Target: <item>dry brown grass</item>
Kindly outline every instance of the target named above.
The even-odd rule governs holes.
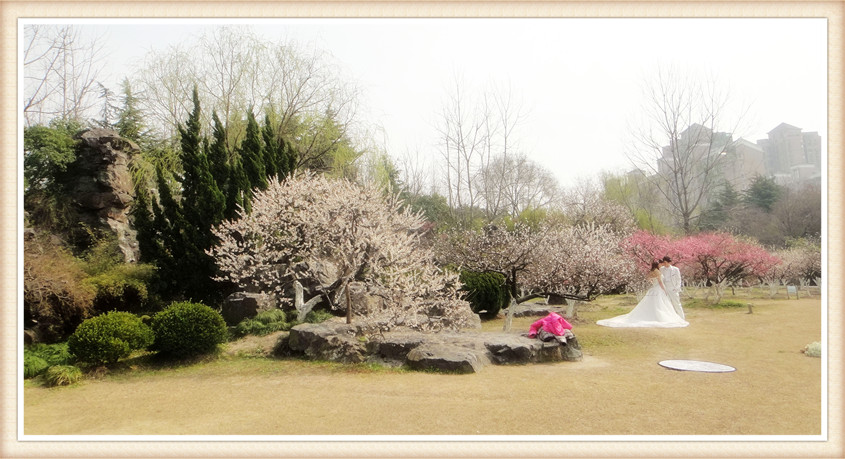
[[[581,308],[574,330],[585,351],[584,361],[522,366],[491,366],[474,375],[452,375],[374,369],[304,361],[222,356],[219,360],[176,369],[137,372],[85,382],[74,388],[49,389],[28,384],[24,391],[24,434],[107,434],[291,435],[296,434],[407,435],[431,434],[558,435],[812,435],[821,434],[821,359],[803,356],[801,348],[822,337],[819,298],[795,300],[756,300],[753,315],[745,309],[687,309],[688,329],[614,329],[596,326],[595,320],[630,310],[632,301],[613,296]],[[656,364],[662,359],[700,359],[735,366],[738,371],[720,374],[672,371]],[[515,319],[515,330],[525,331],[534,318]],[[486,322],[485,329],[500,330],[502,321]]]

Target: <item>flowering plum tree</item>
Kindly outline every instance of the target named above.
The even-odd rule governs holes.
[[[598,295],[616,290],[631,282],[637,277],[635,264],[631,258],[627,256],[621,243],[623,239],[620,234],[607,225],[588,225],[559,227],[546,231],[539,243],[535,260],[526,271],[525,284],[530,289],[572,298],[593,299]]]
[[[588,224],[579,226],[543,226],[535,230],[517,223],[511,231],[501,226],[489,225],[481,231],[465,231],[440,241],[438,248],[442,261],[456,264],[463,268],[479,271],[498,272],[506,277],[512,300],[510,304],[518,304],[539,296],[554,295],[577,301],[588,301],[600,294],[614,290],[629,282],[634,271],[633,264],[620,245],[622,236],[605,225]],[[510,319],[514,308],[509,308],[504,329],[509,329]]]
[[[423,330],[443,327],[460,328],[466,327],[472,314],[468,303],[460,299],[458,275],[440,270],[433,262],[433,252],[418,243],[425,222],[419,215],[402,208],[400,200],[385,196],[376,187],[362,187],[346,180],[334,180],[311,173],[303,173],[283,181],[271,180],[266,190],[255,192],[251,214],[240,211],[238,219],[224,221],[213,231],[221,242],[208,251],[215,259],[220,272],[219,279],[233,282],[245,290],[271,292],[283,302],[289,302],[296,283],[314,286],[310,293],[320,295],[333,308],[349,307],[349,291],[354,287],[359,295],[362,287],[370,301],[356,304],[355,316],[364,316],[386,329],[400,324]]]
[[[674,245],[686,277],[704,281],[708,285],[713,287],[716,298],[716,302],[720,301],[724,287],[750,277],[763,278],[771,268],[780,262],[779,258],[771,254],[758,244],[754,242],[741,240],[727,233],[701,233],[678,240]]]
[[[518,278],[534,261],[536,249],[542,234],[530,229],[527,225],[516,223],[513,229],[509,230],[503,226],[491,224],[485,226],[481,231],[467,230],[454,232],[437,241],[436,248],[440,262],[445,264],[452,263],[462,268],[480,272],[496,272],[505,276],[511,297],[515,299],[519,297]]]

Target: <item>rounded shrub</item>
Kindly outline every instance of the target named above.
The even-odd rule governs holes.
[[[32,378],[42,373],[50,366],[47,361],[38,356],[29,354],[25,354],[24,359],[24,379]]]
[[[79,382],[82,378],[82,372],[78,367],[70,365],[56,365],[48,368],[45,372],[45,381],[48,386],[60,386],[73,384]]]
[[[180,357],[197,355],[213,351],[217,345],[226,341],[228,337],[228,331],[224,320],[220,313],[201,303],[181,302],[175,302],[163,310],[155,314],[152,321],[152,327],[155,337],[152,349],[164,354]]]
[[[139,317],[127,312],[113,311],[85,320],[68,339],[68,349],[78,360],[95,364],[105,364],[117,362],[121,358],[127,357],[134,350],[147,348],[153,341],[153,333],[151,328],[143,323]]]
[[[509,297],[504,276],[498,273],[465,271],[461,271],[460,276],[460,280],[463,285],[462,290],[466,292],[465,300],[469,302],[473,312],[479,314],[484,318],[494,318],[502,308],[507,307],[509,301]]]

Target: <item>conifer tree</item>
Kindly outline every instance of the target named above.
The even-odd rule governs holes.
[[[226,203],[225,219],[237,218],[238,207],[242,208],[249,214],[251,207],[251,201],[249,180],[242,163],[240,160],[234,159],[229,169],[228,188]]]
[[[265,165],[267,177],[277,177],[281,179],[290,175],[294,171],[296,158],[290,145],[282,137],[277,135],[269,116],[265,116],[265,124],[262,133],[265,151]]]
[[[256,189],[263,190],[267,188],[267,173],[264,165],[266,158],[261,132],[253,113],[250,110],[247,114],[248,119],[245,138],[240,147],[240,156],[245,174],[248,179],[250,189]],[[251,200],[251,192],[245,195],[246,200]]]
[[[210,144],[207,149],[207,157],[211,173],[220,190],[225,192],[227,179],[229,175],[230,158],[226,148],[226,130],[215,111],[212,115],[213,124],[212,139]]]
[[[122,83],[122,98],[123,106],[119,112],[117,121],[114,125],[121,137],[127,138],[136,142],[140,140],[143,128],[143,124],[142,113],[138,106],[138,98],[133,94],[129,80],[125,78]]]

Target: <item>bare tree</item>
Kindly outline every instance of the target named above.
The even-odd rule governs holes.
[[[698,218],[707,199],[720,183],[720,163],[724,153],[732,143],[739,122],[728,123],[729,114],[727,108],[731,98],[727,92],[722,92],[714,78],[699,79],[692,75],[685,75],[672,69],[666,70],[660,69],[654,79],[646,82],[645,92],[646,102],[643,108],[645,125],[632,129],[635,142],[628,154],[629,160],[650,177],[668,210],[682,230],[688,234],[696,228]],[[736,118],[741,119],[742,112]]]
[[[474,184],[474,177],[479,168],[485,151],[486,131],[490,114],[486,103],[473,104],[464,92],[463,84],[458,77],[454,76],[452,86],[442,109],[440,120],[437,127],[440,137],[441,156],[445,163],[446,172],[445,177],[448,201],[450,208],[469,208],[471,219],[477,199],[477,194]]]
[[[272,42],[261,39],[244,27],[219,27],[197,38],[195,42],[149,52],[133,84],[145,104],[143,109],[155,119],[157,127],[172,134],[180,121],[184,119],[191,108],[190,96],[193,85],[197,86],[204,115],[208,118],[214,111],[227,125],[229,147],[236,144],[245,127],[243,115],[250,110],[258,117],[269,115],[281,134],[295,143],[298,165],[318,165],[343,142],[350,142],[358,133],[356,126],[358,87],[339,78],[342,73],[332,62],[329,55],[316,49],[307,49],[293,42]],[[211,126],[210,119],[204,119],[203,126]]]
[[[96,84],[98,75],[102,71],[103,41],[96,38],[87,39],[81,35],[80,31],[72,26],[27,25],[24,29],[24,95],[23,110],[25,122],[28,126],[45,123],[54,118],[84,120],[96,103],[97,89]]]
[[[517,207],[524,207],[523,203],[515,204],[514,193],[531,201],[543,200],[536,196],[532,198],[516,189],[527,185],[520,174],[531,176],[527,179],[545,181],[545,176],[537,165],[528,162],[524,155],[517,154],[515,132],[525,116],[511,87],[487,89],[477,97],[472,97],[464,91],[464,83],[454,77],[448,98],[444,104],[437,127],[440,137],[440,154],[445,170],[444,177],[450,209],[469,208],[469,218],[473,218],[475,209],[482,208],[487,222],[492,221]],[[525,168],[515,171],[510,168],[515,165],[529,166],[530,172]]]

